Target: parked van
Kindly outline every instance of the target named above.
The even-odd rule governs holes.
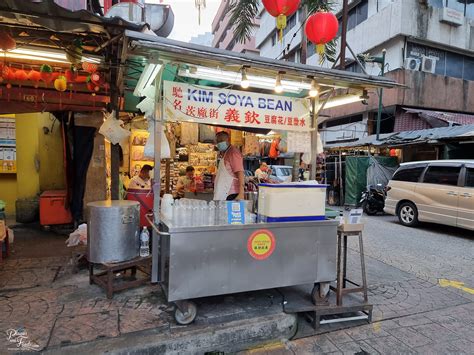
[[[474,230],[474,160],[442,160],[438,161],[422,161],[401,164],[388,184],[384,212],[398,216],[400,223],[406,226],[416,226],[419,221],[437,223]]]

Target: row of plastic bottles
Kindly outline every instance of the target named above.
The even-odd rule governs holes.
[[[227,201],[212,201],[208,202],[201,200],[185,199],[174,200],[172,207],[172,213],[167,213],[167,219],[171,221],[174,226],[201,226],[224,225],[228,223]],[[255,215],[245,210],[245,223],[255,223]]]

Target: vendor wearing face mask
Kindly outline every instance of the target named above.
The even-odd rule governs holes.
[[[239,150],[230,144],[230,138],[228,133],[224,131],[216,133],[216,146],[220,153],[220,160],[214,186],[214,200],[244,200],[244,178],[243,157]]]

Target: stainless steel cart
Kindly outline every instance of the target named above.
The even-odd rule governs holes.
[[[322,221],[233,225],[190,227],[175,227],[161,223],[159,227],[160,241],[159,267],[162,284],[168,300],[176,304],[175,319],[179,324],[189,324],[195,319],[197,311],[196,305],[190,300],[195,298],[306,284],[315,284],[312,294],[313,302],[325,297],[329,289],[329,282],[336,280],[336,255],[337,221]]]

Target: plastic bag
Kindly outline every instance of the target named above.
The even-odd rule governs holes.
[[[77,229],[69,235],[69,237],[66,241],[67,246],[70,247],[80,245],[87,245],[87,224],[83,223],[83,224],[79,225]]]
[[[144,148],[144,159],[154,159],[154,126],[155,122],[150,119],[148,122],[148,131],[150,134],[148,138],[147,142]],[[171,158],[171,154],[169,142],[166,136],[165,131],[165,127],[163,127],[161,134],[161,159]]]
[[[130,135],[130,131],[124,129],[120,126],[123,124],[123,121],[114,118],[114,112],[110,113],[103,113],[106,119],[104,123],[100,126],[99,133],[101,134],[113,144],[121,144],[125,143]]]

